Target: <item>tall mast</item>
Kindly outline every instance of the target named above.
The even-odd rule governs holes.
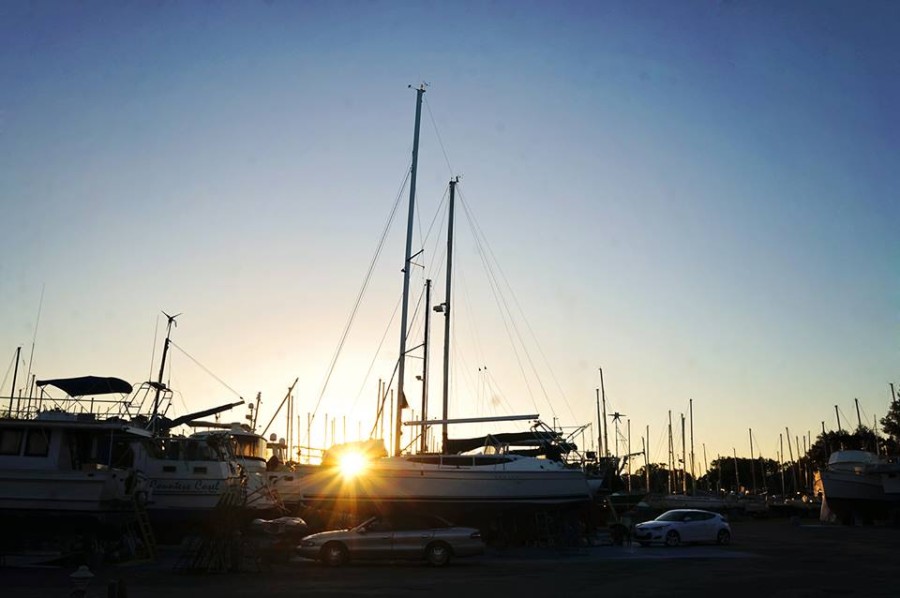
[[[451,293],[454,219],[455,199],[455,191],[458,180],[458,176],[450,181],[447,247],[447,257],[445,299],[443,305],[439,306],[445,317],[444,328],[443,367],[442,408],[442,415],[444,422],[442,426],[442,442],[441,449],[442,453],[446,453],[448,442],[448,435],[449,401],[448,397],[449,387],[449,363],[451,320]]]
[[[12,387],[10,392],[10,396],[8,416],[12,417],[13,407],[13,403],[15,395],[15,390],[17,378],[18,367],[21,355],[21,351],[22,347],[20,345],[16,350],[15,365],[13,377],[12,382]],[[18,417],[18,409],[16,414]]]
[[[782,496],[785,496],[784,464],[783,439],[782,434],[779,434],[779,443],[780,447],[779,454],[779,466],[782,492]]]
[[[424,84],[416,89],[417,95],[410,181],[410,192],[406,246],[403,273],[403,288],[398,375],[398,398],[393,437],[393,455],[400,455],[401,439],[402,410],[405,405],[404,382],[409,301],[410,268],[412,257],[412,241],[415,207],[415,198],[419,140],[422,98],[425,89]]]
[[[733,447],[733,452],[735,472],[736,482],[736,491],[740,492],[741,487],[739,474],[738,463],[736,455],[736,449],[737,448]]]
[[[751,465],[752,492],[756,494],[756,481],[755,470],[753,466],[754,458],[752,428],[749,428],[750,453]]]
[[[627,438],[628,472],[628,491],[631,492],[632,490],[632,478],[631,455],[631,426],[630,419],[627,419]]]
[[[601,418],[600,395],[600,389],[599,386],[596,390],[596,403],[598,426],[597,450],[597,454],[604,457],[602,450],[603,445],[602,440],[603,421]]]
[[[159,401],[161,392],[164,387],[163,379],[167,355],[170,343],[171,330],[173,325],[177,326],[176,318],[182,314],[178,314],[171,316],[163,312],[167,319],[167,332],[161,359],[160,367],[153,405],[153,409],[151,421],[152,429],[152,433],[156,433],[158,424],[157,419],[159,407]]]
[[[669,469],[668,482],[668,489],[669,493],[674,493],[675,489],[673,475],[675,472],[675,463],[674,448],[672,430],[672,414],[670,409],[668,415],[668,462]]]
[[[685,425],[685,417],[683,413],[681,415],[681,425],[682,447],[682,461],[683,465],[682,472],[682,494],[687,494],[687,480],[686,476],[687,462],[686,446]]]
[[[649,426],[650,425],[646,425],[646,444],[644,445],[645,457],[645,467],[646,487],[648,494],[651,490],[650,485],[649,453],[650,445]]]
[[[603,431],[603,445],[604,457],[609,457],[608,444],[608,435],[607,437],[608,424],[606,424],[606,412],[605,391],[602,368],[599,368],[600,376],[603,419],[603,423],[602,427]]]
[[[690,417],[690,463],[692,479],[692,494],[696,494],[696,480],[695,463],[694,440],[693,410],[692,406],[693,402],[692,397],[689,401]]]
[[[429,350],[430,328],[431,292],[432,279],[426,279],[426,303],[424,312],[425,316],[424,333],[423,362],[421,418],[423,422],[427,421],[428,383]],[[420,449],[421,453],[427,452],[427,432],[428,428],[427,424],[423,423],[421,428]]]

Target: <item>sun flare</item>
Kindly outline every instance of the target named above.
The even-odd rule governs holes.
[[[365,457],[363,454],[356,452],[347,452],[341,456],[339,466],[342,475],[346,478],[358,477],[365,468],[367,462]]]

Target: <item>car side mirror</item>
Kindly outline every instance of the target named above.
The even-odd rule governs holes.
[[[367,529],[365,528],[361,528],[357,530],[357,533],[364,535],[367,533]]]

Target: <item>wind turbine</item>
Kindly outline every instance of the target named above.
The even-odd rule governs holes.
[[[618,423],[621,419],[627,415],[617,412],[615,412],[609,415],[615,425],[615,454],[618,458],[619,429]]]

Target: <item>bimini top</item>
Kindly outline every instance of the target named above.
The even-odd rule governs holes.
[[[57,387],[71,397],[119,393],[128,394],[132,392],[133,388],[131,384],[119,378],[111,377],[85,376],[84,377],[44,380],[36,382],[37,386],[42,387],[46,385]]]

